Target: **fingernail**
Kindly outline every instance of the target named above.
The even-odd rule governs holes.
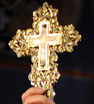
[[[48,100],[48,104],[55,104],[52,100]]]

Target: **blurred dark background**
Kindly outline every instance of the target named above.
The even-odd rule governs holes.
[[[58,83],[55,85],[55,89],[57,94],[55,98],[56,104],[94,104],[94,32],[94,18],[94,1],[92,0],[48,0],[46,1],[50,4],[54,6],[52,7],[59,9],[59,13],[58,18],[61,25],[64,25],[73,24],[82,36],[82,41],[78,43],[78,47],[74,47],[74,51],[71,53],[65,52],[61,54],[57,54],[59,55],[59,61],[58,59],[59,65],[59,70],[61,74],[61,78],[60,78]],[[31,62],[30,61],[30,57],[17,58],[16,54],[9,48],[8,43],[16,33],[17,29],[26,29],[32,27],[32,12],[37,9],[43,4],[44,0],[0,0],[0,104],[21,104],[21,94],[30,87],[31,87],[30,83],[28,79],[28,75],[30,72],[30,66]]]

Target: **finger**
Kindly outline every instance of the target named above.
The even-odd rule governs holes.
[[[31,96],[27,97],[24,103],[25,104],[53,104],[49,102],[48,101],[48,100],[46,96],[40,95],[33,95],[35,96]]]
[[[32,87],[33,88],[29,88],[26,92],[22,94],[22,99],[23,103],[24,101],[26,98],[26,97],[34,95],[39,95],[44,93],[44,90],[42,88],[38,88]]]

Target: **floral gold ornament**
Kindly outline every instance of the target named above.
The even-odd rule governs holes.
[[[80,42],[81,38],[81,35],[79,35],[79,32],[74,29],[76,28],[72,25],[64,26],[59,25],[58,19],[57,18],[58,10],[53,8],[53,7],[46,2],[45,2],[42,7],[41,7],[36,11],[33,12],[33,21],[32,28],[27,29],[25,30],[21,30],[19,29],[16,33],[16,34],[13,38],[9,43],[10,48],[16,53],[18,57],[26,56],[31,56],[31,60],[33,64],[32,66],[31,64],[31,72],[29,75],[29,79],[31,82],[31,83],[33,86],[42,88],[45,90],[47,90],[46,96],[52,99],[55,95],[54,88],[53,90],[53,85],[56,83],[60,76],[59,72],[58,71],[58,65],[56,62],[58,59],[57,52],[63,52],[67,51],[68,52],[72,52],[73,50],[73,46],[76,46],[79,40]]]

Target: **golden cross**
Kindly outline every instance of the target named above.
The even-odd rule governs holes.
[[[32,85],[36,87],[41,87],[46,90],[51,89],[47,92],[47,96],[51,98],[53,98],[54,94],[53,86],[57,81],[59,79],[60,75],[57,69],[58,69],[58,65],[56,62],[58,58],[56,52],[63,52],[67,51],[68,52],[72,52],[73,50],[73,46],[76,46],[78,42],[79,41],[81,40],[81,36],[78,31],[76,31],[73,25],[64,26],[64,27],[60,25],[59,24],[57,17],[58,10],[53,8],[53,7],[46,2],[45,2],[42,7],[38,9],[39,10],[33,12],[33,23],[32,28],[25,30],[18,30],[13,38],[9,43],[10,48],[14,50],[18,57],[27,56],[25,55],[32,56],[32,60],[33,64],[31,67],[31,73],[29,74],[29,78],[31,82]]]

